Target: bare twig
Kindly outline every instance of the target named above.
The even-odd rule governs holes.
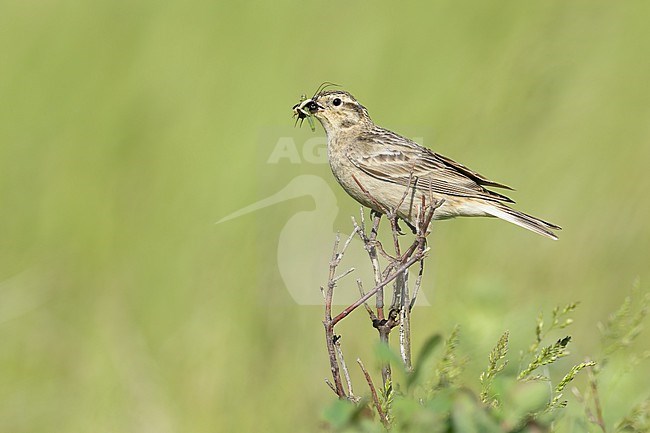
[[[334,393],[338,395],[335,387],[326,377],[325,382],[328,386]]]
[[[412,371],[411,352],[410,313],[411,313],[408,282],[408,269],[398,281],[402,281],[400,289],[399,329],[400,353],[405,367],[407,371]]]
[[[412,310],[416,302],[417,298],[421,285],[424,267],[424,260],[420,260],[420,266],[417,277],[415,282],[413,296],[412,296],[409,309]]]
[[[404,201],[409,194],[414,192],[417,184],[417,179],[416,177],[416,182],[411,187],[411,183],[413,179],[413,173],[412,171],[409,175],[409,180],[408,178],[407,186],[401,198],[396,207],[396,210],[400,208],[404,202]]]
[[[374,385],[371,377],[360,359],[357,359],[357,362],[362,370],[370,389],[373,403],[382,423],[387,430],[390,426],[386,415],[381,406],[376,389]]]
[[[401,231],[398,222],[398,218],[396,214],[392,214],[389,218],[391,225],[392,232],[393,246],[395,251],[396,257],[399,257],[401,254],[400,250],[399,237]]]
[[[385,254],[381,245],[376,239],[381,218],[381,214],[373,212],[373,224],[369,235],[366,234],[365,227],[365,217],[362,207],[360,211],[361,217],[361,224],[359,227],[353,217],[353,223],[356,231],[364,244],[364,247],[368,254],[371,262],[375,283],[377,286],[381,281],[381,270],[377,254],[378,249],[382,254]],[[377,314],[381,320],[384,317],[383,308],[384,303],[383,298],[383,290],[381,290],[377,293],[376,302]]]
[[[356,229],[347,239],[341,251],[338,251],[340,240],[340,234],[337,233],[330,262],[329,276],[327,287],[325,291],[325,317],[323,322],[325,329],[326,342],[330,363],[330,367],[334,383],[334,389],[339,398],[348,398],[342,385],[340,370],[335,346],[338,338],[334,333],[334,327],[335,323],[332,319],[332,302],[333,294],[337,279],[335,276],[336,269],[352,239],[356,234]]]
[[[353,174],[352,178],[362,191],[370,200],[375,206],[375,210],[376,209],[380,210],[380,212],[385,214],[389,211],[385,207],[374,198],[370,193],[359,181]]]
[[[335,346],[339,361],[347,384],[348,392],[348,398],[354,401],[358,401],[354,395],[350,376],[349,371],[345,362],[343,354],[340,343],[340,338],[337,338],[335,342]]]
[[[330,265],[328,282],[326,288],[320,287],[325,299],[325,317],[323,321],[333,382],[325,381],[340,399],[357,400],[353,393],[352,382],[341,348],[340,337],[334,334],[334,326],[363,304],[383,343],[388,345],[390,331],[400,324],[400,351],[405,367],[411,369],[410,315],[421,285],[424,266],[423,261],[429,250],[426,244],[426,237],[429,233],[429,227],[435,211],[443,203],[432,200],[427,204],[423,194],[416,218],[415,239],[403,252],[399,242],[398,210],[411,190],[415,195],[415,188],[410,188],[411,178],[409,184],[397,208],[389,212],[380,205],[358,181],[354,179],[376,209],[386,213],[391,225],[395,255],[387,254],[377,237],[382,214],[376,211],[372,211],[372,225],[368,233],[362,208],[360,225],[353,218],[354,232],[346,239],[340,253],[338,249],[341,241],[338,233],[335,241]],[[337,275],[336,270],[346,250],[354,236],[359,236],[370,258],[374,277],[374,287],[365,293],[361,281],[357,280],[360,298],[333,317],[332,312],[332,300],[335,287],[339,280],[351,273],[354,268]],[[388,416],[383,412],[372,381],[363,364],[359,362],[371,389],[375,405],[384,425],[388,427]],[[390,282],[394,282],[393,300],[390,312],[384,317],[384,289]],[[412,297],[408,285],[408,269],[417,262],[421,263]],[[382,377],[385,389],[392,382],[390,363],[382,365]],[[376,314],[367,302],[374,295],[376,299]],[[382,255],[388,262],[382,271],[378,254]],[[343,385],[344,379],[347,386],[347,392]]]
[[[368,245],[367,250],[372,263],[376,286],[380,281],[380,267],[377,255],[377,246],[382,253],[385,253],[382,246],[377,240],[377,236],[381,217],[381,213],[373,212],[373,223],[369,239],[368,240]],[[384,290],[380,289],[377,294],[376,299],[376,303],[377,315],[379,319],[384,319]]]
[[[400,208],[404,202],[409,193],[413,194],[415,191],[415,186],[411,187],[411,182],[413,178],[413,173],[410,173],[408,181],[406,187],[402,196],[400,200],[394,209],[390,209],[387,216],[391,223],[393,239],[395,251],[397,256],[401,255],[400,251],[399,240],[398,235],[400,234],[400,230],[398,224],[398,213]]]
[[[330,319],[329,323],[326,319],[325,325],[326,341],[330,364],[330,368],[334,383],[334,388],[335,392],[339,398],[343,399],[347,397],[342,385],[339,365],[337,360],[337,356],[335,346],[336,337],[333,331],[333,326]]]
[[[383,246],[380,242],[376,242],[376,246],[377,250],[381,255],[383,258],[389,261],[395,260],[394,259],[394,257],[393,257],[384,250]]]
[[[355,269],[354,267],[349,269],[342,274],[338,275],[339,276],[334,277],[333,281],[336,282],[346,276],[353,272]]]
[[[369,315],[370,318],[373,322],[377,320],[377,317],[373,311],[370,307],[367,302],[364,302],[364,306]],[[365,294],[362,283],[360,279],[357,279],[357,285],[361,296],[363,297]]]
[[[423,258],[430,249],[427,248],[411,257],[401,266],[394,272],[393,272],[374,288],[352,304],[346,308],[340,313],[332,319],[334,325],[349,315],[353,311],[384,287],[395,279],[399,274],[403,272],[416,262]]]
[[[372,324],[378,330],[381,343],[387,346],[389,345],[389,337],[390,333],[395,326],[397,326],[399,318],[399,311],[396,309],[391,309],[387,319],[378,321]],[[390,362],[386,361],[381,368],[382,380],[385,389],[392,381],[392,372]]]
[[[403,283],[399,288],[400,302],[400,318],[399,322],[400,326],[399,334],[400,342],[400,353],[405,367],[408,372],[412,369],[412,365],[410,317],[412,309],[421,286],[424,262],[420,259],[420,268],[416,279],[413,297],[410,298],[408,283],[408,271],[404,272]],[[427,206],[424,195],[422,195],[421,200],[416,219],[416,238],[412,245],[417,251],[423,251],[426,247],[426,237],[429,232],[430,223],[434,215],[436,209],[442,205],[442,202],[437,202],[430,201]]]

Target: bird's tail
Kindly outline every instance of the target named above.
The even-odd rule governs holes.
[[[557,241],[558,238],[552,230],[560,230],[561,227],[524,213],[520,212],[500,203],[499,204],[491,203],[485,206],[484,211],[488,214],[501,219],[512,223],[544,236],[545,236]]]

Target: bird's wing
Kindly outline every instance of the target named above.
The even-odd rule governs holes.
[[[510,198],[486,189],[484,186],[508,187],[489,180],[483,176],[452,160],[437,154],[405,138],[386,130],[379,131],[363,134],[348,146],[346,154],[351,163],[370,176],[383,181],[405,186],[414,186],[419,190],[455,196],[478,198],[502,202],[513,202]]]
[[[437,159],[441,161],[445,164],[462,173],[474,180],[477,184],[484,186],[488,186],[512,190],[514,189],[504,184],[493,181],[489,179],[477,172],[472,170],[465,166],[449,158],[439,154],[431,152],[435,157]]]

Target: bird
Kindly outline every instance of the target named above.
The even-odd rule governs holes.
[[[423,199],[438,204],[432,219],[440,220],[464,216],[496,217],[557,241],[556,230],[561,230],[559,226],[512,208],[513,200],[508,197],[489,188],[512,189],[508,185],[493,181],[466,166],[438,153],[394,132],[377,125],[372,120],[367,109],[350,93],[344,90],[328,90],[320,87],[311,98],[302,97],[299,103],[293,106],[293,112],[298,121],[313,116],[320,122],[327,136],[327,152],[330,168],[336,180],[349,195],[361,204],[380,214],[393,213],[414,231]]]

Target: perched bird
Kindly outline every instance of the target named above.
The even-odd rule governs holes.
[[[561,227],[510,208],[506,203],[515,203],[509,198],[486,187],[512,189],[507,186],[490,180],[478,173],[409,139],[376,125],[371,119],[366,108],[349,93],[341,90],[318,91],[312,98],[304,99],[293,107],[294,113],[300,120],[312,115],[319,120],[327,135],[327,150],[330,167],[335,177],[347,193],[363,205],[381,213],[394,212],[412,228],[417,224],[416,220],[423,195],[427,201],[442,201],[442,205],[435,210],[434,219],[445,219],[461,216],[490,216],[499,218],[555,240],[557,236],[553,232]]]

